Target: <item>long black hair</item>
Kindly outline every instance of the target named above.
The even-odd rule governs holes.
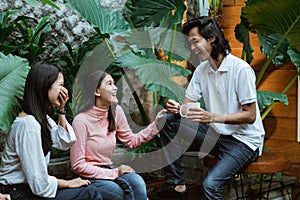
[[[83,105],[79,111],[79,112],[83,112],[88,110],[94,106],[95,104],[95,91],[101,86],[103,79],[110,73],[98,69],[96,70],[90,70],[82,76],[81,76],[79,80],[79,84],[81,84],[82,90],[82,96],[83,100],[80,102],[84,104]],[[116,106],[114,105],[110,105],[108,111],[108,118],[109,122],[108,131],[110,132],[116,130],[115,119],[114,115],[115,113]]]
[[[207,40],[213,38],[215,38],[214,42],[212,43],[213,49],[211,53],[211,57],[216,60],[218,61],[218,57],[220,53],[221,54],[225,57],[227,55],[231,52],[231,49],[228,41],[225,37],[223,32],[221,28],[215,20],[207,16],[200,16],[202,17],[195,18],[188,21],[183,25],[183,34],[188,35],[190,30],[195,27],[198,27],[198,33]]]
[[[54,66],[50,64],[44,62],[40,62],[33,65],[30,70],[26,80],[23,99],[22,106],[23,111],[29,115],[33,115],[40,125],[41,129],[42,147],[45,156],[52,148],[52,141],[48,122],[47,117],[48,108],[51,104],[48,96],[48,92],[54,82],[57,78],[59,74],[59,70]]]

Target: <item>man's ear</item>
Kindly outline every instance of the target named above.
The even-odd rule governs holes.
[[[215,36],[212,37],[207,40],[212,44],[213,42],[214,44],[215,38]]]
[[[96,94],[94,95],[100,97],[101,95],[100,94],[100,90],[101,89],[97,88],[94,94]]]

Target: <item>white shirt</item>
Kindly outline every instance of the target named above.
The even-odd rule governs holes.
[[[42,149],[41,138],[41,128],[39,124],[32,115],[29,115],[21,118],[17,117],[14,121],[9,134],[2,157],[2,165],[0,169],[0,183],[6,185],[19,184],[23,183],[29,185],[34,194],[42,197],[51,198],[56,197],[57,186],[58,182],[56,177],[48,175],[47,166],[49,164],[50,152],[45,157]],[[48,122],[51,128],[50,130],[54,148],[65,150],[69,148],[76,140],[74,132],[70,124],[67,123],[68,133],[63,127],[59,126],[48,116]]]
[[[253,150],[259,149],[261,155],[265,132],[263,126],[257,102],[255,80],[255,73],[248,63],[230,54],[223,58],[223,60],[217,71],[214,71],[210,66],[209,62],[207,61],[202,62],[196,69],[186,91],[186,97],[194,101],[197,101],[203,98],[205,103],[206,110],[212,113],[217,113],[230,114],[242,111],[242,105],[250,103],[256,102],[256,121],[252,124],[231,124],[211,123],[209,126],[213,128],[217,133],[225,135],[231,135],[248,146]]]

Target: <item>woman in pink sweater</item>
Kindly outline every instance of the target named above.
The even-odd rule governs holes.
[[[145,183],[140,175],[136,174],[130,166],[122,165],[114,167],[112,161],[112,155],[116,146],[116,137],[129,148],[135,148],[144,143],[152,139],[159,131],[156,125],[163,114],[165,110],[160,111],[157,115],[153,123],[136,134],[132,132],[129,126],[123,110],[118,104],[117,93],[117,88],[111,75],[100,70],[89,73],[79,85],[83,85],[83,97],[85,97],[81,111],[75,117],[72,125],[74,129],[77,139],[76,143],[72,147],[70,153],[72,171],[80,176],[87,178],[101,190],[104,200],[119,200],[123,199],[138,200],[143,200],[147,199]]]

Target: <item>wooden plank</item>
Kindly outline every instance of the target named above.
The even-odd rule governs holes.
[[[297,97],[295,96],[290,95],[289,97],[288,95],[289,105],[285,106],[284,104],[279,102],[274,106],[272,110],[268,115],[268,117],[287,118],[289,119],[292,118],[296,119],[297,117]]]
[[[258,89],[263,90],[273,91],[274,92],[281,93],[282,91],[297,74],[297,71],[295,70],[275,70],[271,72],[265,72],[265,74],[262,80]],[[289,89],[294,93],[295,93],[297,86],[297,84],[293,84],[293,86]]]
[[[239,6],[243,6],[245,2],[245,0],[222,0],[222,3],[224,7],[229,6],[235,6],[235,5]]]
[[[265,141],[264,147],[266,147],[268,148],[273,152],[281,153],[282,154],[291,160],[291,163],[300,163],[300,150],[299,152],[300,147],[300,143],[299,143],[295,141],[290,141],[276,140],[270,139]]]
[[[240,23],[240,14],[242,7],[243,6],[232,6],[228,7],[223,7],[223,13],[222,18],[220,23],[221,23],[222,28],[229,27],[233,28],[238,24]]]
[[[297,119],[295,118],[286,118],[272,117],[268,117],[263,120],[263,122],[266,134],[265,137],[267,140],[282,141],[294,142],[297,141]]]

